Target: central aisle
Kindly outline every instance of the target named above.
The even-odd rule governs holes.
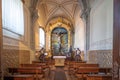
[[[67,80],[65,72],[63,68],[65,67],[56,67],[54,78],[54,80]]]

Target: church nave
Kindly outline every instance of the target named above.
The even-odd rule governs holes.
[[[0,80],[120,80],[120,45],[119,47],[120,41],[120,27],[120,14],[119,10],[120,6],[120,0],[0,0]]]

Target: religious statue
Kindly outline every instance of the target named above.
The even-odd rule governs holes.
[[[45,61],[45,56],[44,52],[45,54],[45,49],[44,48],[40,48],[42,49],[38,52],[40,52],[39,60],[43,62]]]
[[[59,53],[62,53],[61,48],[62,50],[62,38],[64,35],[64,33],[60,32],[58,33],[56,33],[56,34],[58,38],[59,49]]]
[[[81,57],[81,50],[78,48],[77,47],[75,57],[75,61],[81,61],[82,60]]]

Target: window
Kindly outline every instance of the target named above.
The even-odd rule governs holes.
[[[45,34],[43,29],[41,28],[39,28],[39,44],[40,42],[39,46],[42,47],[46,46],[45,45]]]
[[[2,0],[2,21],[3,29],[16,33],[22,35],[24,34],[24,25],[23,10],[23,5],[21,1],[22,0]]]

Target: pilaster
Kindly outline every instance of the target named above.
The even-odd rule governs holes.
[[[84,50],[85,54],[85,60],[87,60],[87,53],[90,47],[90,10],[92,9],[88,8],[84,10],[83,9],[81,16],[82,20],[83,19],[85,23],[85,52]]]
[[[114,16],[113,21],[113,72],[112,70],[113,74],[113,79],[111,80],[120,80],[120,14],[119,16],[120,12],[120,0],[112,0],[114,1],[113,5],[114,4],[113,8],[114,6],[114,13],[113,11]]]
[[[3,48],[2,50],[3,47],[3,43],[2,38],[3,40],[2,27],[2,0],[0,0],[0,79],[2,79],[2,52]]]

